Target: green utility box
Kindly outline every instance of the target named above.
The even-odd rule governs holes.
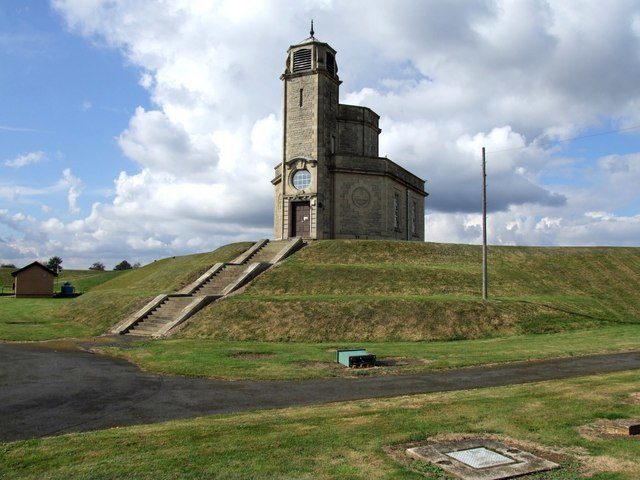
[[[375,366],[376,359],[376,355],[370,354],[364,349],[349,349],[347,350],[337,350],[336,355],[336,361],[341,364],[347,367],[352,368],[372,367]]]

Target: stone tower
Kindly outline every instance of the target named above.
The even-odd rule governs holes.
[[[288,48],[284,72],[281,77],[284,87],[283,120],[283,157],[275,172],[274,237],[279,240],[296,236],[313,239],[348,238],[393,238],[411,240],[424,239],[424,181],[413,175],[387,159],[378,158],[379,115],[365,107],[339,104],[339,81],[335,50],[326,43],[318,41],[314,36],[313,23],[310,38]]]

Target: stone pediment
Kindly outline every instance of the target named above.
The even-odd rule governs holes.
[[[315,167],[317,164],[317,160],[309,157],[296,157],[285,161],[287,167],[292,168],[296,167],[302,169],[309,167]]]

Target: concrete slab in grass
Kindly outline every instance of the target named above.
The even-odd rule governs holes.
[[[520,448],[498,441],[480,438],[462,440],[435,442],[407,449],[406,453],[412,458],[429,462],[441,468],[447,472],[463,480],[502,480],[558,468],[558,464],[537,456]]]

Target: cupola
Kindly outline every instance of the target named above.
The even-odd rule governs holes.
[[[313,29],[313,20],[311,24],[310,36],[298,44],[289,46],[284,75],[300,75],[314,73],[324,72],[337,80],[338,76],[337,74],[338,70],[335,56],[336,52],[333,48],[326,43],[320,41],[315,37],[315,33]]]

